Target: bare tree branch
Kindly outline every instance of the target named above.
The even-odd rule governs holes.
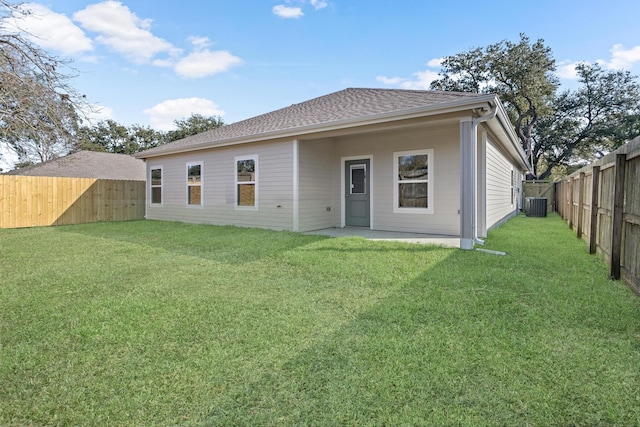
[[[81,121],[82,112],[90,109],[85,97],[81,95],[71,86],[70,81],[76,74],[70,66],[70,61],[57,58],[42,49],[31,41],[28,34],[9,24],[14,18],[24,16],[30,12],[18,5],[5,0],[0,0],[0,144],[4,144],[16,152],[21,162],[34,162],[45,161],[67,152],[72,146],[78,126]]]

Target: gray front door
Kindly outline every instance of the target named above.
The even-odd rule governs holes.
[[[353,226],[370,227],[370,160],[364,159],[362,160],[351,160],[345,162],[345,226]]]

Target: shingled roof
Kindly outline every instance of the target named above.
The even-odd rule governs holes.
[[[189,149],[200,145],[222,143],[229,141],[237,141],[246,138],[311,127],[318,128],[335,124],[402,112],[417,108],[450,104],[484,99],[488,95],[455,92],[409,90],[349,88],[245,120],[224,126],[160,146],[137,154],[136,157],[141,158],[175,152],[183,148]]]
[[[80,151],[72,154],[35,165],[27,168],[23,168],[8,172],[7,175],[17,175],[86,178],[121,180],[131,180],[144,181],[146,176],[146,167],[144,161],[135,158],[128,155],[88,151]]]

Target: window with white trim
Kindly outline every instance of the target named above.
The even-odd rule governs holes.
[[[161,166],[156,168],[151,168],[150,173],[150,184],[151,200],[151,204],[162,204],[162,180],[163,170]]]
[[[257,209],[258,203],[258,193],[257,189],[258,185],[258,156],[248,156],[246,157],[235,157],[236,169],[235,181],[236,195],[236,208],[250,208]]]
[[[198,206],[202,205],[202,179],[203,165],[202,161],[197,163],[187,163],[187,204],[193,206]]]
[[[428,214],[433,213],[433,149],[427,149],[423,150],[417,150],[394,152],[394,212],[399,213],[409,213]]]

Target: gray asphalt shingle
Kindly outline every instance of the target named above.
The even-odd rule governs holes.
[[[250,137],[273,132],[291,130],[308,126],[320,126],[346,120],[355,120],[387,113],[400,112],[414,108],[447,103],[464,99],[471,99],[482,95],[468,93],[435,91],[349,88],[293,105],[245,120],[227,125],[154,148],[141,153],[140,158],[147,154],[156,154],[201,144],[221,142],[246,137]]]
[[[6,173],[10,175],[43,176],[60,177],[87,178],[121,180],[138,180],[142,181],[146,179],[146,165],[143,161],[128,155],[107,153],[103,152],[80,151],[75,153],[26,168],[16,170]]]

